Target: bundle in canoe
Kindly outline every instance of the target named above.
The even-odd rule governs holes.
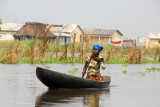
[[[46,69],[38,67],[36,69],[36,74],[38,79],[45,85],[50,88],[104,88],[108,87],[111,81],[109,76],[103,76],[104,80],[103,82],[99,81],[86,79],[78,77],[73,76],[66,74],[54,71],[53,71]]]

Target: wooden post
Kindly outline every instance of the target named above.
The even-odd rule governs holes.
[[[63,26],[59,33],[59,34],[56,39],[56,46],[57,44],[56,49],[56,57],[57,59],[57,54],[59,41],[59,38],[62,32],[65,27],[66,26],[68,26],[66,25],[64,26]]]
[[[82,41],[81,47],[81,51],[78,57],[77,61],[79,61],[81,59],[83,63],[83,45],[84,39],[82,35],[81,36],[81,43]]]
[[[74,58],[76,57],[74,57],[75,45],[76,34],[74,33],[73,37],[72,50],[72,65],[74,62]]]
[[[82,61],[83,63],[84,55],[84,47],[83,49],[84,45],[84,38],[82,36]]]
[[[66,43],[67,41],[67,37],[65,35],[65,59],[67,62],[67,47]]]

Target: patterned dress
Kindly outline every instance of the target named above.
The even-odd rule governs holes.
[[[104,81],[102,77],[101,78],[100,70],[100,66],[104,71],[105,67],[103,66],[101,66],[103,65],[99,62],[92,60],[91,59],[89,66],[88,65],[88,70],[86,79],[96,80],[100,81]],[[86,57],[86,61],[89,62],[90,58],[91,57]],[[98,57],[101,58],[103,57]]]

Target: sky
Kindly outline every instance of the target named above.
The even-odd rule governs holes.
[[[153,32],[160,32],[160,0],[0,0],[0,18],[4,22],[14,22],[18,23],[33,22],[38,22],[50,24],[58,24],[62,25],[69,24],[77,24],[82,28],[91,28],[112,29],[117,29],[125,36],[123,37],[127,37],[131,39],[136,39],[139,37],[145,37],[148,33]]]

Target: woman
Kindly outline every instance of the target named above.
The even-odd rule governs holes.
[[[87,68],[88,68],[87,76],[86,79],[96,80],[101,81],[103,81],[103,77],[102,79],[100,72],[100,66],[104,71],[105,67],[102,63],[104,63],[104,59],[103,58],[99,56],[99,54],[103,49],[103,47],[99,45],[94,45],[92,50],[92,54],[91,56],[86,58],[86,61],[83,69],[82,78],[83,78],[86,72]]]

